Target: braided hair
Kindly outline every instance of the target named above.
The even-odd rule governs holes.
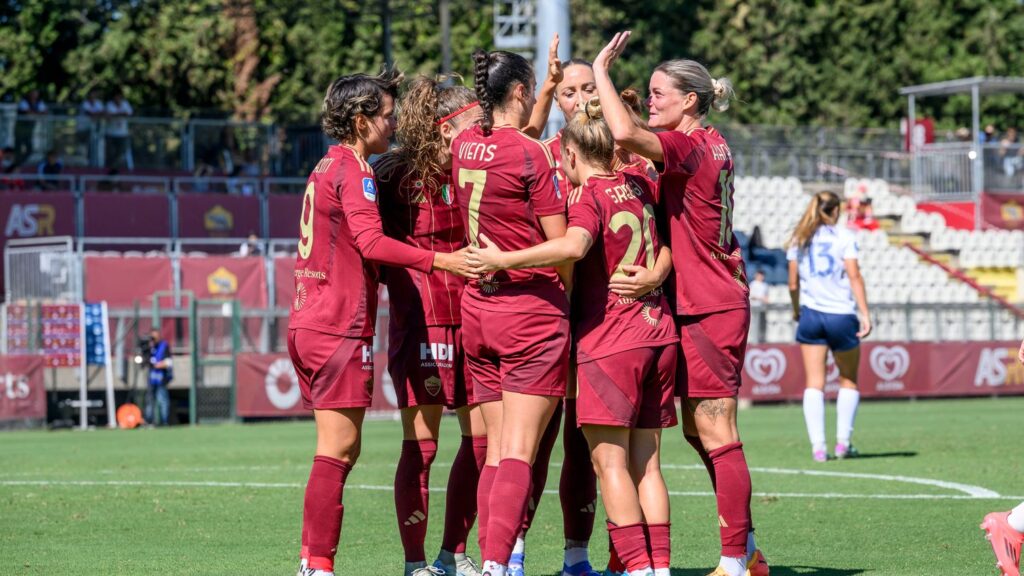
[[[480,124],[485,134],[490,134],[493,126],[493,110],[504,108],[516,84],[520,84],[529,89],[534,81],[533,67],[528,60],[517,54],[505,51],[487,52],[479,48],[472,56],[474,64],[474,88],[484,114]]]

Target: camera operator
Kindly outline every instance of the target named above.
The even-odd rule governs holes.
[[[173,378],[172,363],[169,345],[162,337],[159,330],[153,329],[150,334],[149,345],[149,384],[147,390],[145,410],[145,420],[152,425],[169,425],[169,399],[168,386]],[[155,421],[154,406],[158,406],[159,416],[159,422]]]

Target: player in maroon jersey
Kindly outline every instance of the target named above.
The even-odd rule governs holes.
[[[578,421],[590,445],[593,462],[600,475],[610,538],[629,572],[654,569],[658,575],[668,575],[670,559],[669,502],[659,463],[660,429],[677,424],[673,398],[678,340],[667,299],[660,288],[638,299],[619,296],[609,291],[608,284],[628,263],[652,269],[662,248],[655,221],[655,184],[636,166],[616,173],[614,142],[595,98],[565,127],[561,141],[566,176],[577,187],[570,193],[567,235],[524,250],[504,253],[481,236],[481,247],[470,246],[466,261],[480,274],[501,270],[576,263],[572,309],[573,338],[576,346],[579,384]],[[570,565],[562,573],[575,573]]]
[[[562,280],[554,267],[529,271],[502,271],[468,283],[462,302],[464,347],[473,382],[474,399],[481,403],[488,437],[487,460],[478,485],[479,531],[485,574],[505,576],[530,497],[531,471],[540,437],[565,391],[568,347],[568,302]],[[453,144],[453,179],[470,243],[476,243],[483,232],[504,249],[522,249],[565,234],[565,199],[559,189],[553,161],[544,145],[522,133],[535,103],[533,67],[519,55],[500,51],[487,53],[481,50],[474,53],[476,92],[484,113],[480,123],[462,132]]]
[[[322,124],[325,134],[341,143],[331,147],[310,175],[303,200],[295,275],[296,289],[289,322],[288,349],[298,375],[304,407],[314,410],[318,442],[305,494],[300,572],[304,576],[332,576],[344,509],[341,498],[346,477],[358,457],[362,420],[371,400],[373,384],[372,340],[376,318],[378,279],[377,263],[413,268],[425,273],[435,269],[465,274],[462,253],[450,254],[409,246],[384,235],[377,206],[377,186],[366,156],[385,152],[395,127],[394,101],[402,74],[392,70],[376,76],[361,74],[340,77],[331,84],[324,99]]]
[[[734,168],[728,144],[714,128],[702,126],[709,110],[725,111],[733,91],[727,79],[714,80],[703,66],[691,60],[670,60],[657,66],[649,84],[649,127],[664,130],[655,134],[637,127],[630,119],[609,76],[609,68],[624,49],[630,32],[618,33],[594,60],[596,86],[612,133],[620,145],[661,165],[660,207],[665,219],[675,270],[675,312],[682,346],[676,393],[684,398],[684,436],[700,455],[708,469],[717,496],[722,551],[717,576],[743,576],[749,570],[756,576],[768,573],[768,567],[753,541],[750,507],[751,483],[737,428],[736,409],[749,322],[749,295],[741,253],[732,229],[732,207]]]
[[[395,497],[398,525],[405,554],[405,576],[429,576],[439,572],[448,576],[479,576],[479,571],[466,555],[466,540],[476,516],[475,494],[487,447],[483,419],[467,388],[461,330],[461,302],[464,279],[444,271],[425,273],[410,268],[386,268],[382,273],[390,296],[389,371],[396,390],[402,421],[404,439],[395,477]],[[481,113],[474,91],[462,86],[441,87],[435,79],[420,77],[412,82],[399,102],[398,148],[379,157],[373,166],[380,186],[379,206],[386,235],[430,251],[453,252],[465,246],[465,229],[451,189],[451,142],[459,133],[479,120]],[[440,553],[432,568],[427,568],[424,548],[428,519],[429,475],[436,452],[442,412],[445,406],[456,411],[462,433],[461,446],[449,473],[443,538]]]

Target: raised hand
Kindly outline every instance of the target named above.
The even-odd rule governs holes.
[[[595,59],[594,63],[594,67],[606,70],[610,69],[615,60],[623,53],[631,33],[630,31],[626,31],[615,34],[612,39],[601,51]]]
[[[561,83],[563,77],[562,65],[558,56],[559,36],[555,33],[549,45],[548,70],[548,78],[555,84]]]

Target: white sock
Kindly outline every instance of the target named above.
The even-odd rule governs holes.
[[[646,567],[642,569],[633,570],[635,571],[628,572],[628,576],[650,576],[654,573],[650,567]]]
[[[729,576],[745,576],[747,571],[745,559],[742,557],[731,557],[721,556],[719,566],[724,569]]]
[[[512,553],[515,554],[515,553],[524,554],[525,552],[525,541],[523,537],[517,537]]]
[[[654,576],[671,576],[671,573],[669,568],[658,568],[654,570]]]
[[[807,388],[804,393],[803,402],[803,408],[808,435],[812,446],[812,450],[826,450],[825,424],[825,399],[823,391],[811,388]]]
[[[749,531],[747,535],[746,551],[748,563],[753,554],[756,549],[756,545],[754,533],[753,531]]]
[[[1013,509],[1010,513],[1007,520],[1010,526],[1015,530],[1024,534],[1024,502],[1023,502]]]
[[[837,404],[837,443],[844,444],[849,446],[853,430],[860,397],[859,391],[848,388],[841,388],[838,393]]]
[[[333,572],[321,570],[314,570],[313,575],[311,576],[335,576]]]
[[[565,566],[572,566],[589,560],[588,549],[586,543],[575,541],[567,541],[564,553],[564,562]]]
[[[485,561],[482,568],[482,572],[491,574],[489,576],[505,576],[507,568],[506,566],[493,561]]]

